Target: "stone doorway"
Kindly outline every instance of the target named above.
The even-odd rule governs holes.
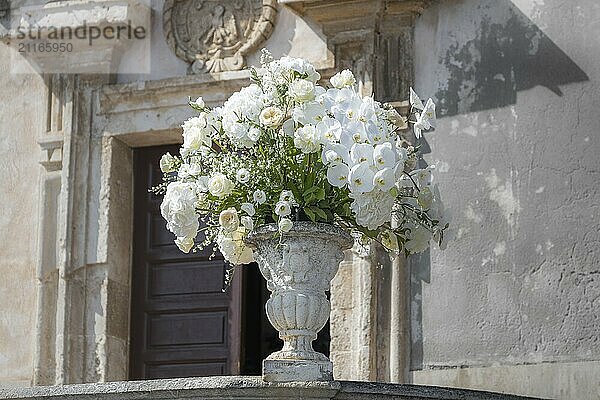
[[[130,379],[142,379],[239,374],[240,357],[241,305],[241,294],[239,278],[235,280],[229,290],[223,292],[223,277],[226,266],[223,258],[218,255],[210,260],[211,251],[183,253],[174,245],[172,234],[166,230],[164,221],[160,213],[161,197],[147,190],[163,181],[159,165],[160,156],[168,151],[177,155],[178,145],[140,148],[133,150],[134,192],[134,227],[132,279],[131,342]]]

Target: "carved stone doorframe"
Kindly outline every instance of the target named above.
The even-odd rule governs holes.
[[[137,84],[111,84],[107,75],[98,76],[58,75],[48,77],[49,131],[39,139],[43,157],[42,202],[40,206],[40,264],[38,268],[38,313],[34,385],[43,385],[128,380],[128,367],[133,215],[133,193],[132,148],[177,143],[181,140],[179,124],[193,113],[183,93],[202,94],[209,105],[220,105],[229,95],[247,83],[249,76],[245,71],[220,74],[220,80],[204,75]]]

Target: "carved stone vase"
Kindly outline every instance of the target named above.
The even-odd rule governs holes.
[[[307,222],[294,222],[293,229],[278,236],[276,224],[268,224],[257,229],[249,235],[246,241],[253,249],[256,261],[271,293],[266,305],[266,314],[284,342],[282,350],[272,353],[263,362],[263,380],[277,382],[297,381],[333,381],[333,365],[327,357],[312,348],[312,343],[326,323],[330,314],[330,304],[325,293],[330,287],[330,283],[337,272],[340,262],[344,259],[343,251],[352,247],[354,239],[340,228],[327,224]]]

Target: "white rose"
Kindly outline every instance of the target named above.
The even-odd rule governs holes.
[[[276,215],[284,217],[289,215],[291,214],[291,210],[290,203],[289,203],[285,201],[279,201],[275,206],[275,207],[274,211]]]
[[[251,203],[242,203],[241,206],[241,210],[243,211],[251,217],[255,215],[255,211],[256,212],[253,204]]]
[[[320,136],[318,132],[314,126],[310,125],[303,126],[305,127],[297,129],[294,135],[294,145],[304,153],[307,154],[317,152],[320,148]]]
[[[315,98],[315,87],[313,83],[307,80],[303,79],[299,79],[292,82],[289,86],[289,93],[291,98],[296,101],[300,102],[304,102],[312,100]]]
[[[238,170],[236,174],[236,180],[241,183],[247,183],[250,179],[250,171],[244,168],[242,168]]]
[[[194,240],[191,238],[182,237],[175,240],[175,243],[180,250],[185,253],[189,253],[189,252],[194,245]]]
[[[241,226],[239,229],[229,234],[220,231],[216,241],[220,251],[228,262],[235,265],[248,264],[254,261],[254,256],[251,248],[244,243],[245,229]]]
[[[278,230],[281,232],[288,232],[292,229],[293,225],[293,222],[288,218],[281,218],[281,219],[278,224]]]
[[[253,194],[253,198],[256,203],[261,204],[265,203],[266,201],[266,195],[264,191],[260,190],[256,190]]]
[[[261,111],[259,118],[260,122],[265,125],[271,127],[275,127],[279,125],[282,121],[284,116],[283,112],[277,107],[272,106],[266,108]]]
[[[167,229],[173,233],[179,238],[192,238],[196,237],[199,226],[198,217],[195,210],[195,204],[197,200],[195,186],[192,182],[179,182],[175,181],[168,184],[166,192],[160,207],[162,216],[167,222]]]
[[[219,223],[223,228],[226,232],[230,232],[234,231],[238,229],[240,223],[238,214],[236,208],[228,208],[220,213],[219,218]]]
[[[247,231],[252,231],[254,228],[254,224],[252,218],[248,216],[244,216],[241,218],[241,222],[244,227]]]
[[[216,173],[215,175],[211,177],[208,183],[208,189],[211,194],[218,197],[224,197],[228,195],[232,192],[233,188],[233,182],[227,178],[224,174],[220,173]]]
[[[199,97],[192,103],[196,106],[200,108],[204,108],[205,107],[205,103],[202,97]]]
[[[186,152],[199,150],[203,146],[209,146],[212,144],[211,133],[211,129],[207,124],[206,113],[201,113],[199,116],[191,118],[184,122],[183,126],[183,140],[184,138],[183,148]]]
[[[259,138],[261,133],[260,129],[256,128],[257,127],[253,127],[249,129],[247,135],[248,139],[252,142],[254,142],[258,141]]]
[[[162,156],[160,160],[160,168],[163,173],[166,173],[173,172],[175,169],[177,159],[174,157],[168,152]]]
[[[330,81],[333,86],[338,89],[354,85],[356,83],[356,79],[351,71],[346,69],[330,77]]]
[[[182,164],[179,169],[178,172],[178,176],[181,180],[182,179],[199,175],[202,172],[201,167],[199,164],[193,162],[189,164]]]

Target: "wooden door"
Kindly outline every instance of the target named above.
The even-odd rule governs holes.
[[[226,292],[222,292],[225,264],[221,256],[209,261],[209,251],[184,254],[173,243],[174,236],[166,230],[165,222],[160,213],[161,197],[148,192],[149,188],[161,182],[162,174],[159,168],[160,157],[168,151],[176,155],[179,145],[134,149],[134,239],[133,248],[131,342],[130,379],[139,379],[240,374],[241,305],[241,274],[237,274],[232,285]]]

